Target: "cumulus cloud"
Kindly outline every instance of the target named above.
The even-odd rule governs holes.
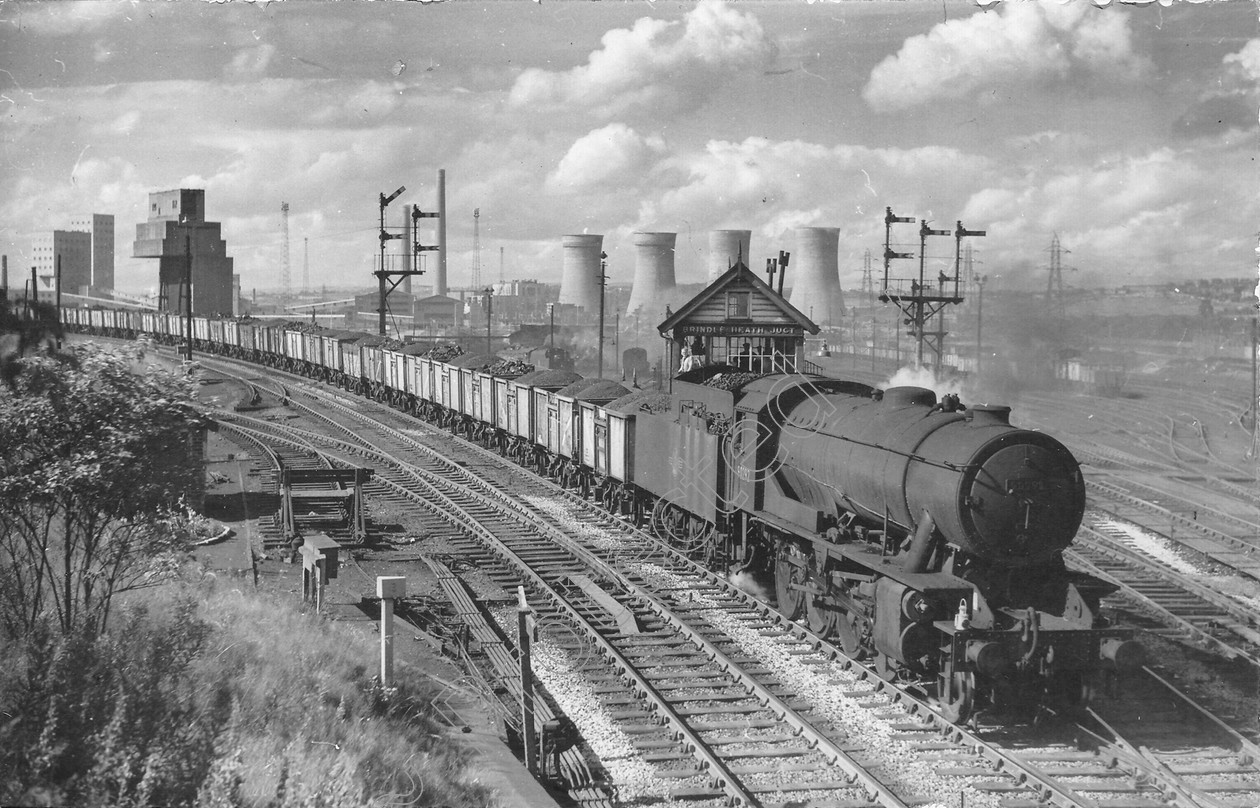
[[[908,38],[897,53],[875,66],[863,91],[863,98],[878,111],[895,111],[942,99],[975,98],[982,101],[993,88],[1066,79],[1078,70],[1120,81],[1138,79],[1152,67],[1149,60],[1135,52],[1126,10],[1096,9],[1084,3],[1025,2],[1005,4],[999,11],[981,13],[936,25],[929,33]]]
[[[1223,56],[1220,74],[1211,87],[1201,94],[1200,98],[1173,124],[1173,134],[1182,137],[1216,136],[1231,131],[1247,130],[1257,126],[1257,105],[1260,101],[1260,39],[1251,39],[1239,51]]]
[[[1239,230],[1239,222],[1255,219],[1255,204],[1249,193],[1229,177],[1249,170],[1250,154],[1242,149],[1220,149],[1208,153],[1163,147],[1140,153],[1055,163],[1053,168],[1017,179],[1011,178],[974,190],[964,206],[962,219],[986,226],[989,235],[980,245],[990,266],[1011,266],[1030,259],[1040,264],[1053,233],[1058,233],[1064,246],[1073,250],[1072,262],[1095,283],[1120,272],[1130,275],[1167,270],[1158,264],[1158,256],[1199,252],[1203,254],[1245,256],[1245,248],[1227,247]],[[1038,280],[1028,276],[1025,286]]]
[[[614,123],[590,132],[576,141],[560,161],[556,169],[546,180],[550,189],[581,188],[599,186],[614,181],[633,181],[646,173],[652,163],[665,149],[664,140],[658,136],[643,136],[624,124]]]
[[[987,159],[948,147],[876,148],[845,144],[830,146],[797,140],[777,141],[761,137],[751,137],[738,142],[709,141],[703,153],[681,156],[674,161],[675,170],[686,175],[662,195],[654,214],[690,217],[700,211],[716,226],[738,226],[741,220],[773,221],[783,210],[816,210],[817,218],[807,224],[830,225],[882,209],[881,205],[900,201],[925,211],[949,197],[957,198],[956,178],[983,174],[989,169]],[[800,216],[793,212],[784,220],[800,227]]]
[[[1239,51],[1224,57],[1223,62],[1231,78],[1253,92],[1260,88],[1260,39],[1252,39]]]
[[[756,18],[733,9],[718,0],[704,0],[679,22],[668,22],[647,17],[638,19],[630,29],[613,29],[602,37],[602,47],[591,54],[586,64],[561,72],[530,68],[518,76],[509,94],[509,106],[542,110],[578,106],[608,117],[649,108],[656,114],[676,112],[701,102],[714,88],[744,70],[759,68],[772,58],[774,48]]]

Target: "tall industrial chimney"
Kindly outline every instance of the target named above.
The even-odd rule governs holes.
[[[601,270],[602,235],[584,235],[567,235],[562,237],[563,255],[563,271],[558,301],[562,304],[572,304],[583,308],[591,315],[599,310],[600,296],[599,277]]]
[[[632,238],[635,249],[635,271],[632,289],[626,312],[628,316],[660,316],[663,320],[665,306],[676,288],[675,267],[675,247],[677,234],[664,232],[634,232]]]
[[[447,249],[445,173],[445,169],[438,169],[438,188],[438,257],[437,268],[434,278],[434,288],[433,295],[447,296]]]
[[[792,287],[789,300],[792,305],[820,326],[840,326],[845,310],[838,272],[838,240],[839,228],[827,227],[802,227],[796,229],[796,251],[791,260]]]
[[[415,206],[407,204],[402,207],[403,222],[400,255],[400,265],[397,269],[407,271],[413,269],[413,244],[417,239],[413,227],[412,211]],[[411,294],[411,276],[404,276],[398,288],[401,292]]]
[[[710,232],[709,242],[710,251],[707,282],[711,282],[727,272],[737,259],[741,258],[744,264],[751,267],[749,253],[751,230],[715,230]]]

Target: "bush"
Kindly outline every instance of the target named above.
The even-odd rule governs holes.
[[[145,605],[131,605],[110,632],[94,637],[85,632],[40,631],[22,640],[0,663],[0,770],[8,773],[0,784],[0,803],[100,806],[355,806],[381,804],[489,806],[486,789],[461,782],[466,757],[432,720],[432,693],[423,686],[383,690],[362,663],[375,650],[364,636],[263,596],[185,587],[157,594]]]

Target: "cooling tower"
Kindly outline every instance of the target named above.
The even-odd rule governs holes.
[[[663,318],[666,304],[671,299],[676,286],[675,273],[675,255],[676,233],[654,232],[636,232],[631,236],[635,247],[635,272],[631,294],[627,309],[627,316],[636,315],[659,316]]]
[[[716,230],[710,232],[709,242],[710,248],[708,275],[707,281],[711,283],[729,270],[739,257],[744,264],[751,267],[749,253],[751,230]]]
[[[840,326],[845,309],[838,273],[838,228],[824,227],[804,227],[796,229],[796,252],[791,257],[787,281],[791,284],[790,304],[821,326]]]
[[[600,297],[599,276],[601,272],[602,235],[567,235],[562,237],[563,255],[563,271],[558,302],[562,304],[571,304],[584,308],[589,315],[599,311]]]

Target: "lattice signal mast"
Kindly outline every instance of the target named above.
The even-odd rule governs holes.
[[[281,287],[282,294],[287,298],[290,293],[291,280],[290,273],[290,252],[289,229],[289,203],[281,201],[281,214],[282,218],[281,227],[282,238]]]
[[[473,289],[477,289],[481,287],[481,250],[479,230],[479,208],[474,209],[473,258],[472,275],[471,284]]]
[[[962,303],[961,252],[963,237],[986,236],[986,230],[966,230],[958,220],[954,231],[929,228],[927,220],[919,220],[919,265],[918,278],[890,278],[891,262],[896,259],[911,259],[915,254],[892,251],[891,225],[901,223],[914,224],[915,218],[895,216],[889,206],[885,217],[884,281],[880,302],[894,302],[906,317],[903,324],[910,326],[909,335],[915,338],[917,345],[916,361],[920,367],[924,362],[925,346],[933,352],[939,366],[947,333],[944,328],[944,310],[948,305]],[[926,278],[925,256],[927,237],[932,236],[948,236],[952,234],[955,238],[956,245],[953,277],[940,272],[935,280]],[[929,331],[928,324],[936,317],[935,329]]]
[[[303,277],[302,290],[304,294],[310,290],[309,272],[309,239],[304,236],[304,254]]]

